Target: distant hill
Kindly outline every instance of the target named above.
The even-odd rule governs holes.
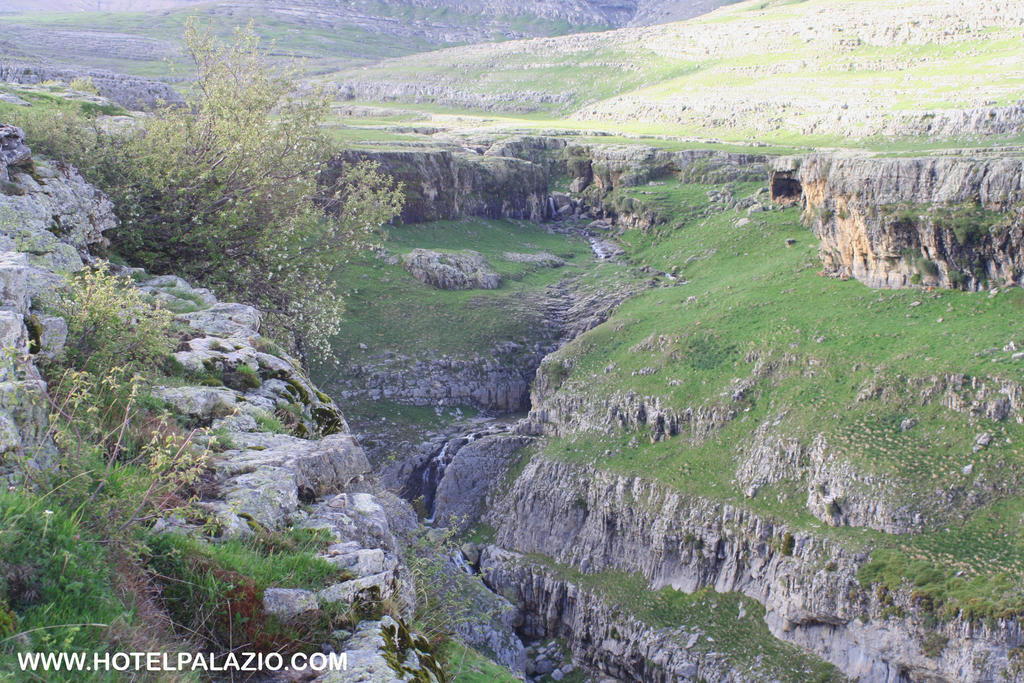
[[[604,30],[630,25],[690,17],[722,5],[728,0],[676,0],[664,4],[648,0],[541,0],[526,3],[512,0],[6,0],[0,7],[0,56],[26,61],[37,60],[60,66],[89,66],[154,78],[175,79],[171,64],[179,63],[176,78],[184,78],[180,41],[186,16],[202,16],[226,36],[233,27],[253,21],[260,35],[275,42],[278,54],[294,54],[307,59],[312,72],[325,72],[456,45]]]
[[[0,13],[43,12],[144,12],[202,7],[203,11],[215,11],[214,7],[268,12],[314,23],[336,23],[340,21],[363,21],[373,17],[429,18],[458,30],[470,17],[489,19],[485,23],[510,35],[551,35],[552,29],[638,26],[675,21],[694,17],[735,0],[670,0],[666,3],[655,0],[541,0],[526,3],[507,0],[7,0],[0,9]],[[547,30],[538,19],[552,22]]]
[[[0,8],[0,13],[35,12],[114,12],[163,10],[201,4],[209,0],[6,0]]]
[[[734,4],[684,22],[603,32],[451,48],[411,58],[394,59],[334,77],[352,100],[412,102],[509,113],[547,113],[553,117],[699,135],[752,136],[784,130],[797,135],[835,137],[955,132],[984,133],[994,124],[1001,130],[1014,129],[1024,115],[1019,104],[1024,74],[1024,1],[942,0],[760,0]]]

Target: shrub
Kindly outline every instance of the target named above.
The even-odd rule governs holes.
[[[99,90],[90,76],[74,78],[69,84],[69,88],[76,91],[94,94],[99,94]]]
[[[795,548],[795,539],[792,533],[786,532],[783,537],[781,550],[784,556],[792,556]]]
[[[152,370],[165,359],[174,346],[170,337],[171,313],[155,305],[152,299],[130,285],[126,279],[110,274],[106,266],[95,270],[85,270],[73,276],[58,297],[57,308],[67,322],[68,334],[64,360],[71,368],[102,376],[117,366],[125,375]]]
[[[309,351],[329,356],[328,339],[338,330],[344,300],[332,285],[333,270],[350,254],[364,246],[380,226],[400,212],[402,192],[372,164],[341,166],[324,173],[335,148],[321,124],[329,111],[329,95],[319,90],[296,93],[297,67],[277,76],[268,70],[253,27],[238,30],[233,42],[222,46],[209,31],[189,20],[185,37],[187,49],[196,66],[197,80],[186,107],[164,107],[130,130],[106,132],[97,120],[98,111],[53,107],[37,112],[18,113],[17,121],[38,151],[73,163],[112,197],[122,226],[111,234],[115,247],[154,274],[175,273],[215,289],[222,299],[236,299],[264,309],[267,330],[293,346],[303,360]]]
[[[932,260],[922,256],[915,260],[914,264],[917,269],[922,275],[930,277],[936,277],[939,273],[938,265]]]
[[[275,416],[269,415],[258,415],[255,420],[261,431],[279,434],[285,434],[290,431],[281,419]]]
[[[50,402],[52,406],[49,431],[61,454],[55,468],[37,471],[30,467],[23,468],[25,477],[50,496],[53,504],[74,510],[88,509],[87,523],[104,539],[130,544],[132,531],[147,521],[185,505],[205,464],[205,451],[192,443],[192,434],[185,434],[173,419],[145,407],[143,379],[137,375],[127,377],[121,368],[114,368],[101,376],[71,369],[50,380]]]
[[[375,167],[365,164],[343,167],[328,188],[317,185],[333,148],[321,125],[330,107],[326,92],[294,93],[296,70],[277,76],[268,71],[253,26],[237,31],[233,44],[220,45],[209,31],[190,21],[186,30],[186,45],[197,71],[196,87],[187,107],[166,107],[146,122],[145,133],[119,138],[119,160],[106,184],[114,197],[122,222],[114,242],[154,273],[174,272],[216,289],[222,297],[236,298],[266,310],[269,329],[294,341],[301,356],[308,350],[328,353],[327,340],[337,328],[343,303],[331,285],[332,271],[345,256],[368,241],[375,230],[399,211],[402,194]]]

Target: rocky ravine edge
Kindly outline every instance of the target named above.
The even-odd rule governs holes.
[[[288,620],[326,603],[367,597],[399,604],[402,617],[413,609],[409,576],[393,533],[416,523],[409,505],[380,488],[363,453],[333,401],[314,387],[293,359],[258,350],[260,311],[246,305],[220,302],[208,290],[194,288],[176,276],[150,277],[137,270],[127,269],[140,288],[165,303],[183,295],[202,304],[199,310],[177,316],[194,334],[175,355],[184,366],[217,367],[226,377],[243,364],[258,374],[258,387],[183,386],[156,388],[153,392],[194,424],[221,428],[236,446],[211,458],[217,492],[201,501],[228,538],[252,535],[254,525],[276,530],[294,526],[325,528],[335,539],[324,554],[327,561],[349,571],[355,578],[314,591],[270,587],[263,596],[265,612]],[[58,354],[64,345],[68,328],[61,318],[44,314],[36,306],[68,276],[94,261],[87,246],[103,241],[103,231],[117,225],[112,205],[102,193],[84,181],[74,168],[32,158],[19,129],[0,125],[0,179],[7,183],[0,197],[0,343],[27,361],[0,369],[0,450],[6,456],[32,456],[41,467],[58,455],[48,436],[47,386],[35,364],[37,357]],[[362,621],[345,645],[350,669],[342,674],[324,674],[324,680],[394,681],[439,679],[430,652],[416,651],[418,641],[402,657],[404,670],[395,670],[384,657],[385,649],[401,649],[403,625],[388,616],[378,621]],[[308,438],[262,432],[255,420],[285,405],[297,407]],[[29,319],[39,331],[38,355],[29,354]],[[192,531],[183,520],[167,519],[158,523],[162,529]]]

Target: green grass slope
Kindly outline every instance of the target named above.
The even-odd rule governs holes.
[[[281,0],[274,2],[212,2],[135,4],[81,3],[77,7],[39,2],[16,5],[0,15],[0,56],[106,69],[153,78],[188,78],[190,73],[181,48],[185,20],[192,15],[211,25],[217,34],[227,37],[233,29],[252,21],[260,37],[274,44],[274,57],[297,56],[305,59],[310,73],[354,67],[452,45],[529,36],[548,36],[608,28],[606,24],[546,17],[528,7],[515,14],[503,14],[483,4],[476,13],[469,4],[457,8],[438,3],[410,3],[383,0],[365,3],[326,3],[315,0]]]
[[[745,507],[760,514],[858,546],[884,548],[866,578],[897,583],[924,563],[939,569],[920,579],[940,616],[964,609],[979,617],[1023,612],[1024,546],[1017,531],[1024,504],[1024,483],[1018,475],[1024,465],[1024,427],[1011,419],[996,421],[976,412],[951,410],[939,397],[926,402],[927,390],[943,377],[959,374],[989,382],[1024,382],[1024,364],[1004,348],[1015,338],[1024,301],[1021,289],[976,293],[915,289],[878,291],[856,282],[821,277],[816,242],[793,208],[743,216],[730,210],[705,217],[691,209],[706,204],[707,186],[670,184],[626,189],[639,201],[674,203],[676,220],[647,233],[632,231],[624,235],[633,262],[676,273],[687,283],[646,292],[623,303],[613,317],[557,352],[541,368],[558,392],[592,401],[633,392],[671,411],[734,410],[735,416],[705,437],[688,432],[652,443],[651,428],[585,431],[549,441],[542,452],[548,457],[595,464],[598,468],[655,478],[680,491]],[[825,439],[833,466],[851,483],[843,506],[857,498],[917,511],[926,521],[920,533],[896,535],[858,525],[831,527],[806,507],[810,488],[807,470],[760,487],[752,498],[741,470],[761,425],[771,434],[796,442],[807,451],[817,439]],[[734,186],[738,196],[756,190],[753,184]],[[983,433],[992,437],[986,448],[975,445]]]
[[[535,111],[554,119],[595,122],[619,130],[652,130],[736,139],[752,136],[836,143],[851,135],[866,136],[900,131],[892,121],[915,120],[939,110],[1013,104],[1019,99],[1024,76],[1024,31],[1019,22],[1022,6],[1018,1],[991,6],[976,2],[889,0],[749,0],[685,22],[593,34],[454,48],[412,58],[388,60],[370,68],[331,77],[340,82],[377,83],[372,92],[388,92],[381,84],[392,84],[395,97],[497,111]]]
[[[35,13],[3,16],[0,20],[0,54],[31,60],[41,59],[58,63],[102,68],[145,77],[183,79],[191,77],[190,68],[183,51],[184,22],[191,16],[197,16],[223,38],[229,37],[234,29],[252,21],[258,34],[268,45],[273,43],[275,57],[301,57],[310,71],[352,66],[431,49],[437,44],[422,38],[408,37],[402,40],[353,25],[321,26],[244,7],[235,11],[226,11],[213,5],[162,12],[115,12]]]

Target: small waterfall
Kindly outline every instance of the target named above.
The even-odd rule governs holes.
[[[465,573],[471,575],[477,573],[468,563],[460,550],[456,550],[451,556],[451,562],[456,568]]]
[[[421,487],[426,513],[429,517],[425,520],[427,524],[433,523],[434,519],[436,499],[436,490],[442,479],[447,468],[455,454],[461,446],[469,442],[462,436],[445,442],[441,448],[430,460],[421,475]]]
[[[614,241],[593,236],[589,236],[588,240],[596,258],[600,260],[612,260],[623,254],[623,250]]]
[[[553,197],[549,196],[548,199],[548,217],[551,218],[555,217],[557,213]]]
[[[509,423],[502,421],[495,421],[482,427],[478,425],[475,430],[447,439],[414,476],[416,485],[405,487],[410,496],[421,495],[423,499],[424,511],[427,516],[424,522],[429,525],[435,522],[437,490],[444,478],[445,474],[458,452],[464,447],[482,437],[508,431]]]

